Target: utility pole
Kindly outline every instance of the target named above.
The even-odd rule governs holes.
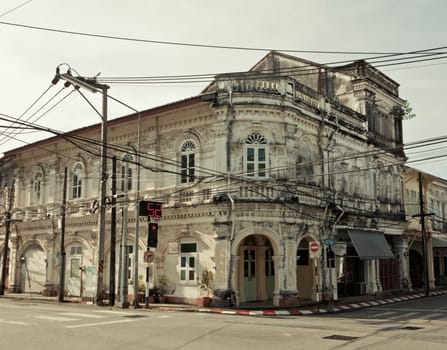
[[[70,67],[66,74],[60,74],[60,64],[56,69],[56,74],[51,83],[55,84],[61,79],[65,80],[68,85],[72,84],[75,89],[83,88],[88,90],[93,93],[100,91],[102,92],[102,114],[99,113],[102,121],[101,126],[101,173],[99,191],[98,235],[97,242],[97,277],[96,296],[95,300],[97,305],[103,305],[104,287],[104,276],[103,272],[104,266],[104,252],[105,230],[106,203],[107,165],[107,120],[108,116],[107,105],[107,91],[110,87],[107,85],[98,83],[95,78],[87,78],[80,76],[72,76]]]
[[[64,302],[65,282],[65,272],[66,262],[65,239],[65,231],[66,209],[66,203],[67,181],[67,167],[64,167],[63,196],[61,211],[61,228],[60,251],[61,257],[60,270],[59,289],[58,302]]]
[[[424,207],[423,192],[423,180],[421,172],[418,173],[419,189],[419,198],[420,214],[412,216],[415,217],[420,217],[421,229],[422,246],[423,252],[424,276],[424,282],[425,296],[429,296],[429,280],[428,275],[429,271],[428,266],[427,241],[427,235],[425,225],[425,217],[434,215],[434,213],[425,213]]]
[[[128,192],[127,181],[128,167],[129,165],[127,161],[124,163],[124,170],[122,170],[122,174],[123,188],[121,189],[123,192],[123,199],[121,203],[121,242],[120,249],[121,247],[120,258],[120,273],[119,286],[120,284],[119,293],[119,307],[124,308],[129,308],[128,296],[128,292],[129,288],[128,283],[128,252],[127,241],[128,201]]]
[[[2,261],[1,279],[0,284],[0,295],[4,295],[6,280],[6,273],[8,262],[9,241],[10,237],[11,212],[13,200],[13,193],[12,189],[14,188],[14,183],[10,188],[6,188],[7,192],[6,202],[7,202],[5,209],[5,238],[3,250]]]
[[[116,280],[115,271],[116,251],[115,247],[116,243],[116,185],[116,174],[117,160],[116,156],[113,156],[112,161],[112,192],[111,207],[112,205],[111,214],[111,223],[110,246],[110,262],[109,285],[109,305],[114,306],[115,302],[115,278]]]
[[[4,295],[6,280],[6,272],[8,261],[8,252],[9,248],[8,245],[10,234],[10,228],[11,214],[8,207],[5,213],[5,237],[3,253],[2,258],[1,282],[0,287],[0,295]]]

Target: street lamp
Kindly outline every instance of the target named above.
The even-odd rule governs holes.
[[[84,88],[93,93],[100,91],[102,92],[102,109],[103,109],[101,117],[102,122],[101,135],[101,174],[99,199],[98,228],[98,241],[97,262],[98,266],[97,277],[96,302],[97,305],[103,305],[103,291],[104,287],[103,279],[104,257],[105,228],[106,200],[107,163],[107,91],[110,87],[107,85],[97,83],[96,78],[86,78],[79,76],[76,77],[72,76],[70,68],[65,74],[60,74],[58,66],[56,69],[56,75],[52,82],[53,84],[57,83],[59,79],[65,80],[68,83],[73,85],[75,89]]]

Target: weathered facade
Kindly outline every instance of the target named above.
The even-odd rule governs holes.
[[[139,198],[163,202],[163,216],[159,223],[159,236],[154,260],[150,265],[151,287],[166,279],[166,292],[171,301],[196,302],[205,292],[200,288],[202,271],[211,270],[215,276],[212,287],[216,304],[228,303],[232,294],[237,304],[262,301],[274,305],[291,305],[302,299],[312,299],[376,293],[408,287],[409,273],[401,174],[405,158],[402,148],[402,104],[396,83],[366,62],[358,61],[346,66],[332,68],[272,51],[248,72],[219,75],[199,96],[110,121],[108,129],[108,158],[118,157],[117,250],[126,245],[129,282],[145,278],[144,253],[147,249],[147,217],[136,218],[135,209]],[[72,295],[85,295],[89,287],[88,268],[96,266],[98,185],[100,177],[100,125],[93,125],[7,152],[2,162],[14,165],[7,170],[14,180],[12,214],[15,220],[11,230],[9,261],[9,289],[25,292],[56,291],[60,266],[61,210],[64,168],[69,169],[65,227],[66,275],[65,290]],[[310,258],[309,242],[321,242],[322,257]],[[106,233],[110,236],[112,207],[107,208]],[[107,291],[110,267],[106,263],[104,282]],[[105,245],[107,262],[110,255],[110,241],[107,237]],[[135,243],[135,226],[139,226],[139,242]],[[138,262],[132,260],[137,248]],[[142,139],[138,144],[138,129]],[[112,173],[110,160],[108,174]]]
[[[445,285],[447,282],[447,226],[446,222],[447,192],[447,181],[429,174],[419,171],[415,169],[406,167],[404,172],[405,194],[405,203],[407,219],[407,227],[405,233],[408,243],[408,251],[410,271],[412,287],[416,289],[425,287],[425,282],[428,281],[428,287],[431,289],[438,285]],[[427,272],[427,278],[424,277]]]

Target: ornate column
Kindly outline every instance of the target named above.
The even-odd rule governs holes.
[[[55,244],[55,240],[56,234],[52,233],[47,236],[46,245],[47,256],[46,257],[46,276],[45,287],[43,293],[48,296],[53,296],[57,295],[57,284],[55,276],[55,254],[54,250]]]
[[[11,237],[10,240],[9,265],[8,283],[10,291],[15,293],[20,292],[20,269],[17,268],[17,265],[20,264],[20,259],[17,259],[17,252],[19,240],[18,239],[17,234],[15,234],[14,237]]]
[[[214,223],[215,231],[217,236],[215,240],[215,259],[216,273],[214,283],[215,288],[213,292],[214,297],[213,304],[217,306],[228,306],[231,294],[234,290],[236,285],[235,282],[235,265],[235,256],[231,255],[231,222],[224,220],[221,222]]]
[[[281,297],[284,290],[285,281],[284,274],[284,256],[280,255],[276,256],[273,256],[272,258],[274,262],[275,272],[275,279],[273,295],[273,306],[279,306]]]
[[[404,289],[411,291],[412,289],[410,274],[409,261],[409,254],[408,243],[406,239],[405,240],[402,236],[398,236],[393,238],[393,244],[397,258],[399,262],[400,287]]]
[[[431,234],[427,234],[428,238],[427,241],[427,245],[426,250],[427,248],[427,253],[428,269],[428,282],[430,290],[435,288],[434,264],[433,251],[433,247]]]
[[[229,292],[233,292],[235,296],[236,302],[236,306],[239,306],[240,302],[240,296],[239,298],[240,293],[239,289],[240,287],[238,283],[238,267],[240,259],[240,255],[231,255],[230,265],[231,275],[232,276],[231,280],[231,284]]]
[[[365,266],[365,281],[367,285],[366,292],[369,294],[375,294],[382,291],[381,285],[380,281],[379,266],[378,267],[379,261],[376,259],[370,259],[372,260],[367,260],[364,262]]]

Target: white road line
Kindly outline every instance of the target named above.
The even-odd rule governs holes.
[[[66,328],[73,329],[73,328],[92,327],[106,325],[122,323],[133,322],[136,320],[132,319],[122,319],[124,320],[119,320],[111,321],[96,323],[88,323],[75,325],[71,325],[63,326]]]
[[[373,313],[373,315],[371,316],[376,317],[382,317],[396,314],[397,313],[393,311],[389,311],[387,312],[377,313]]]
[[[77,317],[88,318],[103,318],[106,316],[91,314],[77,313],[73,313],[69,312],[71,313],[60,313],[60,315],[69,316]]]
[[[80,320],[77,318],[72,318],[64,317],[52,316],[40,315],[38,316],[32,316],[35,318],[46,320],[63,322],[76,321]]]
[[[436,319],[440,316],[445,316],[445,314],[443,313],[431,313],[427,314],[421,315],[421,318],[426,318],[430,319],[434,318]]]
[[[19,321],[12,321],[0,319],[0,323],[10,324],[14,325],[27,326],[31,325],[30,323]]]
[[[418,312],[409,312],[405,313],[399,314],[393,317],[389,317],[392,319],[405,318],[407,318],[411,316],[421,314]]]
[[[94,312],[99,313],[106,313],[118,315],[133,315],[136,313],[120,311],[108,310],[99,310]]]

